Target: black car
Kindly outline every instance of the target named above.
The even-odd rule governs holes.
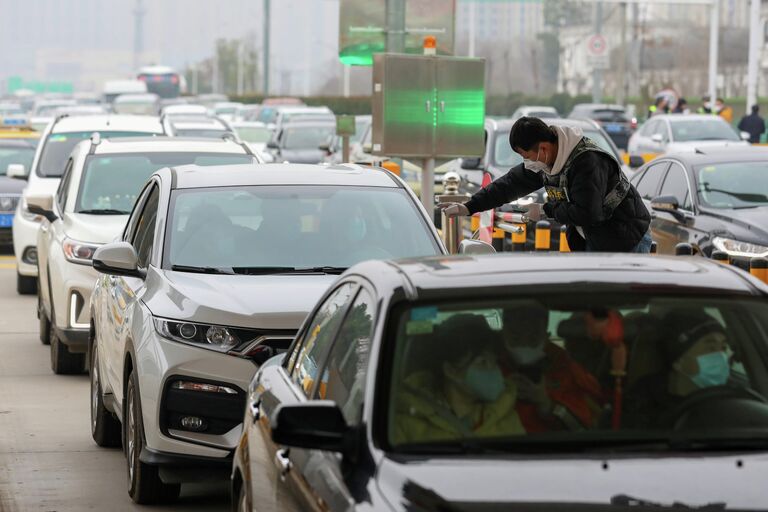
[[[739,266],[747,268],[749,259],[756,256],[768,257],[768,149],[759,147],[741,147],[737,148],[705,148],[689,153],[677,153],[655,159],[641,168],[631,180],[646,203],[652,217],[651,225],[652,237],[658,244],[658,252],[673,254],[677,244],[683,242],[692,244],[695,252],[710,256],[713,250],[725,251]]]
[[[6,247],[12,245],[12,226],[13,218],[23,191],[27,184],[25,180],[14,179],[6,176],[7,170],[10,165],[22,165],[28,174],[36,148],[37,139],[0,139],[0,247]]]
[[[668,510],[716,503],[730,509],[768,509],[763,477],[768,469],[768,286],[744,272],[703,258],[639,255],[511,254],[364,262],[349,269],[325,294],[303,325],[289,351],[261,366],[248,389],[244,426],[233,464],[233,510],[308,511],[413,511],[580,510],[629,510],[632,504],[643,510]],[[648,389],[659,389],[666,402],[639,399]],[[695,361],[707,362],[707,379],[698,377]],[[680,385],[664,395],[668,377]]]
[[[568,117],[572,119],[590,119],[600,124],[613,141],[617,147],[623,150],[627,149],[629,139],[636,129],[636,120],[631,119],[624,107],[620,105],[587,103],[585,104],[576,104]]]

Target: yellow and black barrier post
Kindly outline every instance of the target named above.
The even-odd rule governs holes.
[[[675,248],[675,255],[680,256],[689,256],[693,255],[693,248],[691,244],[685,243],[678,243]]]
[[[721,263],[725,264],[729,264],[731,263],[729,257],[727,253],[723,251],[713,251],[710,258]]]
[[[536,223],[535,238],[535,251],[549,251],[551,244],[551,226],[549,222],[545,220],[541,220]]]
[[[754,276],[762,281],[768,285],[768,259],[761,257],[755,257],[750,260],[750,274]]]
[[[559,252],[570,252],[570,249],[568,243],[566,234],[567,226],[563,225],[560,227],[559,248]]]

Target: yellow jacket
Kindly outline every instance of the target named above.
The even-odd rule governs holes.
[[[513,381],[507,379],[506,388],[494,403],[476,403],[471,406],[469,414],[460,419],[453,411],[444,393],[439,387],[443,384],[438,382],[430,372],[416,372],[405,379],[404,383],[400,388],[397,399],[391,442],[395,444],[448,440],[469,437],[487,437],[510,436],[524,434],[525,430],[515,409],[517,390]]]
[[[731,124],[733,120],[733,110],[732,108],[728,106],[724,106],[720,111],[718,114],[721,117],[727,122]]]

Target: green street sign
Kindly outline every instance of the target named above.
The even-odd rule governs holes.
[[[26,89],[34,91],[36,93],[59,93],[70,94],[74,91],[73,82],[57,81],[25,81],[21,76],[12,76],[8,78],[7,85],[7,92],[12,93],[21,89]]]

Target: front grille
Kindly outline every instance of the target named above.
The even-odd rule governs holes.
[[[21,196],[20,194],[0,194],[0,213],[13,213],[16,209],[20,200]]]

